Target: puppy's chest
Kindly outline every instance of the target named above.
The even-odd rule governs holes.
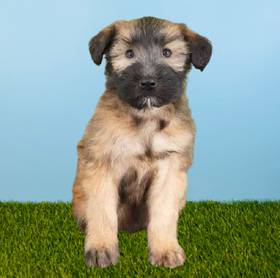
[[[120,136],[112,149],[112,158],[115,159],[140,158],[153,158],[158,159],[166,157],[169,153],[182,153],[187,146],[191,144],[192,134],[186,130],[181,130],[174,128],[172,121],[162,119],[144,120],[136,119],[135,126],[125,135]]]

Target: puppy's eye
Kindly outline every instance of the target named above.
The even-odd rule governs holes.
[[[126,57],[130,59],[134,57],[134,51],[132,49],[128,49],[125,53]]]
[[[163,49],[162,55],[167,58],[168,58],[172,55],[172,51],[168,48],[164,48],[166,49]]]

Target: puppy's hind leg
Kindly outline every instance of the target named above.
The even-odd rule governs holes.
[[[81,231],[84,232],[86,231],[86,225],[87,227],[86,218],[86,195],[82,185],[83,185],[83,180],[86,164],[83,158],[83,150],[84,148],[82,140],[81,140],[77,146],[78,158],[77,168],[76,175],[74,183],[72,190],[72,209],[73,215]]]
[[[86,198],[85,194],[81,185],[78,181],[78,179],[76,179],[72,190],[73,196],[72,203],[72,207],[73,215],[81,231],[84,232],[86,231],[86,225],[87,227],[86,218]]]

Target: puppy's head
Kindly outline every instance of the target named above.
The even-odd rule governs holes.
[[[195,33],[189,29],[183,24],[172,23],[168,21],[150,17],[146,17],[129,21],[118,21],[107,27],[92,38],[89,44],[90,52],[93,60],[97,65],[101,64],[103,55],[105,55],[107,62],[106,69],[106,73],[110,86],[116,88],[119,97],[137,109],[141,109],[147,106],[152,106],[159,107],[174,101],[180,97],[183,91],[186,75],[192,64],[196,68],[202,71],[210,60],[212,49],[211,45],[208,39]]]

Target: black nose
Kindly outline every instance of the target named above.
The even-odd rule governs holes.
[[[139,83],[140,88],[148,90],[150,90],[156,87],[157,84],[156,84],[155,80],[149,79],[144,79],[146,80],[141,80]]]

